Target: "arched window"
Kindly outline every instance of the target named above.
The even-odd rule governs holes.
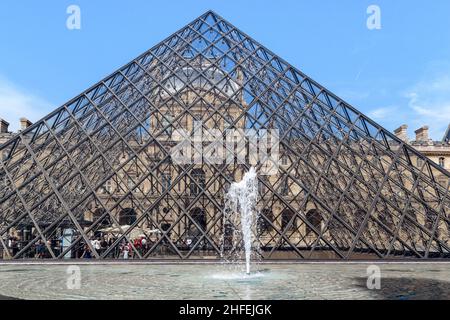
[[[129,225],[133,224],[136,220],[136,213],[134,209],[130,208],[126,208],[122,210],[121,210],[119,214],[119,224],[122,225]]]
[[[207,224],[205,211],[199,208],[195,208],[191,210],[190,215],[192,219],[192,220],[188,219],[188,235],[195,243],[195,240],[200,238],[202,234],[202,232],[206,231]],[[194,220],[197,225],[196,225],[191,221]]]
[[[274,219],[274,217],[273,212],[269,209],[265,209],[261,210],[258,221],[258,228],[260,232],[267,232],[271,230],[273,228],[272,227],[269,222],[269,221],[273,223]]]
[[[190,184],[190,194],[193,196],[199,195],[201,191],[204,190],[205,186],[205,172],[201,169],[193,169],[191,173],[192,180]]]
[[[294,213],[292,210],[288,209],[284,209],[282,212],[281,217],[282,215],[282,230],[284,231],[287,227],[289,223],[292,219],[294,217]],[[295,230],[295,219],[290,226],[288,230]]]
[[[193,209],[192,209],[190,214],[192,219],[197,223],[202,230],[206,230],[206,224],[207,224],[206,220],[206,216],[205,211],[199,208],[195,208]],[[191,224],[193,225],[192,221]]]
[[[98,221],[98,225],[102,227],[108,226],[112,225],[111,224],[109,213],[105,215],[106,211],[104,208],[97,208],[93,213],[93,218],[92,222],[97,223]],[[101,217],[104,215],[104,216],[102,219]],[[101,218],[101,221],[98,220]]]
[[[315,209],[310,209],[306,214],[306,218],[309,223],[313,226],[317,233],[321,231],[321,227],[322,217],[319,210]],[[314,233],[313,229],[310,226],[306,225],[306,235],[311,234],[309,233]]]
[[[439,160],[439,167],[440,165],[443,169],[445,166],[445,158],[444,157],[440,157]]]

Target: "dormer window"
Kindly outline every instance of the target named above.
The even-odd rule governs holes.
[[[423,160],[422,159],[418,157],[417,160],[417,167],[421,168],[423,165]]]

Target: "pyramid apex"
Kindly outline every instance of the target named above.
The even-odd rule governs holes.
[[[210,9],[209,10],[205,12],[202,16],[203,17],[208,17],[206,16],[211,15],[215,17],[219,17],[221,16],[214,11]]]
[[[207,10],[204,14],[204,15],[208,14],[212,14],[217,15],[212,9]]]

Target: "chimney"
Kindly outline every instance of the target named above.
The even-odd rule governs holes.
[[[405,124],[394,130],[394,134],[400,139],[405,142],[408,142],[409,138],[408,140],[407,130],[408,126]]]
[[[429,127],[427,126],[423,126],[415,131],[416,135],[416,141],[424,142],[428,142],[429,140]]]
[[[0,133],[8,133],[8,131],[9,123],[6,121],[2,119],[0,119]]]
[[[33,124],[32,123],[32,122],[25,118],[20,118],[20,130],[22,130],[22,131],[26,129]]]

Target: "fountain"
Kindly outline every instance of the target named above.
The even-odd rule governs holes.
[[[244,175],[242,181],[232,183],[225,197],[225,203],[224,226],[228,223],[234,228],[233,233],[233,244],[230,252],[240,259],[243,253],[245,257],[246,275],[250,274],[250,264],[252,251],[252,247],[256,247],[253,235],[256,234],[256,229],[257,213],[256,206],[258,199],[258,184],[256,169],[252,166],[249,171]],[[225,239],[222,241],[222,250],[224,253],[224,247]],[[224,229],[224,238],[226,237],[226,232]],[[243,251],[241,244],[243,241]]]

